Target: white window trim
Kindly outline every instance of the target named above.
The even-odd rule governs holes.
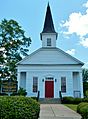
[[[62,86],[62,78],[65,78],[65,85],[66,87],[67,88],[66,82],[67,81],[66,76],[61,76],[61,88]],[[66,92],[62,92],[62,89],[61,92],[64,93],[68,92],[67,91],[67,89],[65,91]]]
[[[38,77],[34,76],[33,77],[33,86],[32,87],[33,93],[37,93],[38,92]],[[37,79],[37,81],[36,85],[34,83],[34,79]],[[36,92],[34,89],[35,86],[37,87]]]

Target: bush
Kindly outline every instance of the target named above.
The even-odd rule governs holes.
[[[88,102],[88,98],[83,98],[82,101],[84,102]]]
[[[7,97],[8,96],[2,97],[1,95],[0,100],[0,106],[1,116],[0,114],[1,119],[38,119],[39,116],[40,106],[38,102],[32,99],[27,97],[21,97],[23,96],[16,97],[18,96],[12,97],[13,96]]]
[[[88,119],[88,103],[83,102],[81,103],[77,106],[77,112],[81,114],[82,115],[82,119]]]
[[[72,97],[63,97],[62,99],[62,103],[65,104],[73,104],[74,98]]]
[[[0,93],[0,96],[7,96],[9,94],[4,93]]]
[[[77,112],[80,113],[80,109],[88,104],[84,102],[80,103],[77,107]]]
[[[33,99],[37,101],[38,101],[37,97],[30,97]]]
[[[14,92],[9,96],[26,96],[27,94],[26,90],[20,87],[18,91],[19,92]]]
[[[17,92],[13,92],[10,96],[18,96],[18,93]]]
[[[73,103],[74,104],[78,104],[82,102],[82,98],[74,98]]]
[[[82,99],[80,98],[66,97],[63,97],[62,102],[64,104],[78,104],[82,102]]]
[[[24,96],[28,95],[27,94],[26,90],[20,87],[18,91],[18,95]]]

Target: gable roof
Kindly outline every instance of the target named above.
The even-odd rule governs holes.
[[[46,65],[44,64],[51,65],[76,65],[74,64],[80,65],[84,65],[84,63],[70,55],[62,50],[58,48],[39,48],[39,49],[35,51],[28,56],[24,58],[24,59],[17,63],[17,65],[29,65],[27,64],[34,65],[41,65],[39,64]]]

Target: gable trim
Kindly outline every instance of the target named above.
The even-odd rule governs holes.
[[[56,50],[60,52],[68,57],[72,58],[73,60],[77,62],[76,66],[77,64],[82,65],[83,65],[85,64],[76,58],[70,55],[64,51],[60,49],[55,47],[51,48],[52,47],[46,48],[48,47],[43,47],[41,48],[40,48],[35,51],[23,59],[17,63],[15,64],[18,65],[19,65],[24,61],[30,57],[34,55],[40,51],[44,49],[48,50],[46,49],[52,49]],[[65,64],[68,65],[70,64]],[[33,65],[32,63],[31,65]],[[58,65],[60,65],[59,63]],[[64,63],[63,65],[65,65]],[[45,65],[45,64],[44,63],[44,65]],[[55,63],[55,65],[56,65],[56,64]],[[62,65],[62,64],[61,63],[61,65]],[[72,65],[72,64],[71,63],[71,65]]]
[[[19,64],[19,66],[69,66],[67,65],[71,66],[75,66],[80,65],[81,67],[81,64]]]
[[[67,56],[70,57],[77,62],[78,62],[78,64],[84,65],[84,63],[71,55],[62,50],[58,48],[57,49]]]
[[[15,64],[18,65],[22,62],[30,57],[35,54],[39,52],[42,48],[40,48],[38,49],[27,56],[17,63]]]

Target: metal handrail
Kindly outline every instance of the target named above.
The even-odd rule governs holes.
[[[39,101],[40,94],[40,90],[39,92],[38,90],[37,101]]]
[[[59,91],[59,96],[62,103],[62,95],[61,91]]]

